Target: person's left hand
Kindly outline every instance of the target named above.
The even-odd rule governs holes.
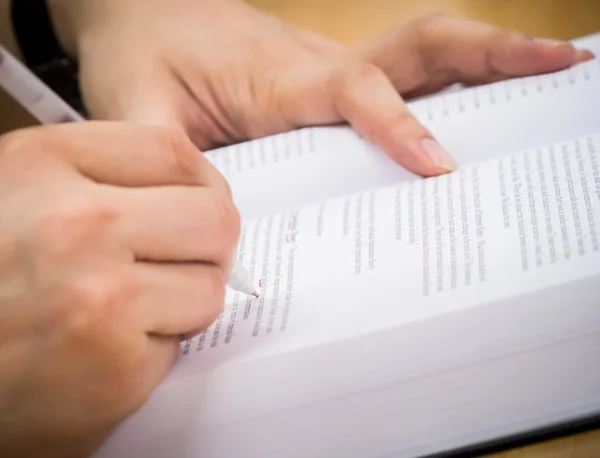
[[[282,132],[303,126],[348,122],[364,137],[380,147],[398,163],[417,174],[428,176],[447,172],[455,167],[453,160],[433,138],[430,132],[413,117],[401,97],[432,92],[452,83],[481,83],[561,69],[594,56],[589,51],[577,50],[569,43],[533,39],[520,33],[502,30],[493,26],[444,16],[429,16],[396,28],[361,46],[348,48],[316,35],[296,28],[236,0],[52,0],[51,5],[65,46],[79,57],[82,89],[86,105],[93,118],[131,121],[182,127],[200,149],[204,149]]]

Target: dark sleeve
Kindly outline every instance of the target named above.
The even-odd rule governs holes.
[[[77,63],[68,57],[56,37],[46,0],[11,0],[11,18],[16,41],[23,56],[24,63],[40,78],[62,98],[85,117],[86,113],[80,90]]]

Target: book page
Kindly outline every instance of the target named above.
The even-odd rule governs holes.
[[[461,167],[479,161],[595,132],[600,113],[600,60],[593,60],[561,72],[512,80],[448,93],[408,103],[410,110],[454,156]],[[362,139],[348,126],[334,126],[302,129],[208,152],[207,156],[226,177],[232,186],[235,201],[243,217],[252,218],[351,193],[408,180],[415,177],[396,164],[377,148]]]
[[[467,166],[458,172],[431,179],[416,180],[354,194],[286,212],[261,217],[245,223],[239,247],[240,259],[258,281],[261,296],[258,300],[228,290],[226,311],[206,332],[182,344],[182,371],[198,371],[211,360],[259,358],[402,324],[600,274],[600,135],[591,135]],[[197,359],[203,363],[185,363]]]
[[[523,407],[523,393],[540,383],[550,397],[536,396],[536,412],[555,419],[566,406],[581,415],[600,406],[597,390],[598,327],[600,319],[596,302],[600,277],[600,135],[593,135],[476,164],[444,177],[397,184],[245,222],[242,253],[260,280],[261,298],[258,302],[228,291],[226,311],[208,331],[182,344],[180,361],[142,409],[134,414],[107,441],[96,456],[162,457],[167,456],[328,456],[343,449],[351,456],[374,456],[430,442],[412,422],[434,429],[439,440],[456,441],[455,429],[442,426],[462,411],[470,420],[482,421],[481,413],[487,412],[485,427],[502,411],[507,418],[522,410],[531,411],[532,402],[522,409],[493,403],[509,400]],[[570,389],[565,399],[555,399],[557,392],[543,383],[545,374],[563,377]],[[355,440],[339,442],[350,430]],[[475,425],[462,429],[471,434],[479,431]],[[373,416],[354,422],[356,413]],[[520,377],[532,369],[537,375],[533,378]],[[503,393],[503,381],[512,388]]]

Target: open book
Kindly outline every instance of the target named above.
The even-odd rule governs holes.
[[[228,291],[225,312],[207,331],[182,344],[180,361],[146,405],[115,432],[97,455],[102,457],[155,458],[351,458],[420,456],[462,449],[600,414],[600,60],[594,60],[564,71],[473,88],[461,88],[409,103],[410,108],[460,163],[458,172],[426,180],[412,176],[346,126],[304,129],[206,153],[230,182],[244,222],[238,257],[256,278],[261,295],[259,299]],[[600,36],[578,40],[600,54]]]

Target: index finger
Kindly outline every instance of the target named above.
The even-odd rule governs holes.
[[[225,179],[194,145],[182,131],[170,128],[99,121],[92,121],[79,124],[68,124],[39,127],[39,133],[45,133],[44,145],[56,155],[64,159],[83,175],[99,183],[127,187],[183,185],[212,187],[230,197],[231,191]]]
[[[322,67],[316,71],[303,73],[287,80],[281,91],[282,117],[295,125],[301,125],[347,121],[360,135],[383,150],[397,163],[412,172],[424,176],[435,176],[455,170],[456,166],[454,159],[434,138],[430,131],[418,121],[383,72],[375,66],[362,62],[353,62],[330,67]]]

